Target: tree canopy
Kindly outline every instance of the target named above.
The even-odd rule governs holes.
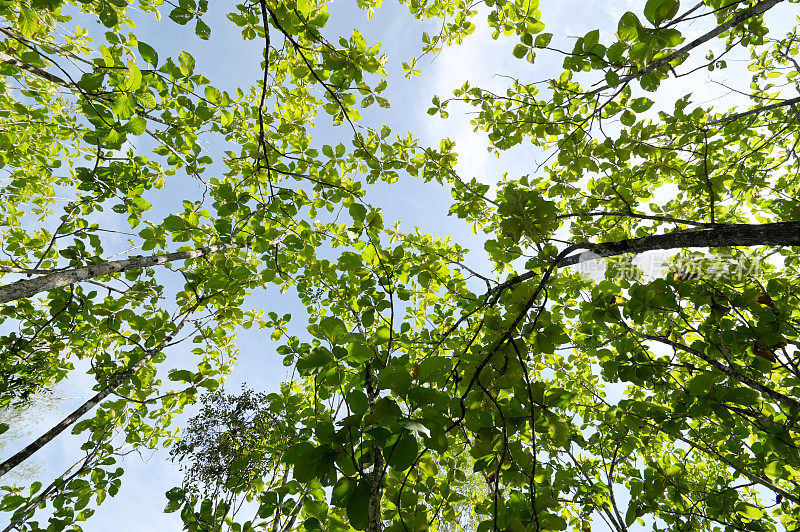
[[[621,15],[615,28],[583,28],[577,37],[550,32],[537,0],[405,0],[401,2],[425,29],[417,56],[402,58],[407,77],[418,75],[421,62],[471,38],[479,25],[506,43],[520,65],[550,65],[509,77],[502,93],[469,83],[432,99],[427,121],[466,111],[494,154],[523,149],[544,160],[523,175],[463,176],[452,139],[431,144],[367,118],[373,108],[391,108],[385,54],[357,30],[341,37],[326,24],[339,5],[325,0],[259,0],[226,7],[245,45],[263,50],[255,80],[201,72],[194,57],[137,34],[137,22],[165,35],[181,24],[207,40],[222,22],[209,15],[208,0],[3,0],[0,4],[0,164],[4,174],[0,205],[0,408],[23,409],[31,397],[83,372],[94,382],[87,399],[54,427],[42,427],[0,465],[2,477],[67,430],[86,439],[75,464],[59,476],[1,488],[0,506],[11,530],[78,530],[124,479],[119,455],[128,450],[169,448],[186,472],[185,482],[166,493],[166,512],[176,512],[190,531],[661,530],[800,530],[800,281],[799,34],[794,0],[648,0]],[[385,216],[371,189],[393,190],[408,178],[451,195],[451,204],[436,206],[475,232],[467,242],[406,227]],[[235,334],[250,328],[262,329],[293,376],[277,389],[232,392],[221,387],[240,356]],[[696,84],[712,70],[746,81],[709,103]],[[270,306],[270,298],[297,298],[307,315],[283,317]],[[320,143],[310,135],[315,124],[331,124],[341,142]],[[640,258],[658,250],[669,257],[664,271],[641,267]],[[174,418],[197,402],[196,414],[180,434]],[[154,201],[177,192],[180,197],[166,213]],[[381,0],[358,0],[371,19]],[[603,264],[603,272],[585,275],[584,264]],[[189,342],[191,358],[173,356]]]

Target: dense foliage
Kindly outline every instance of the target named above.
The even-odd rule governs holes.
[[[85,436],[82,456],[61,476],[1,489],[9,530],[75,530],[123,481],[118,448],[171,448],[187,472],[186,482],[167,493],[167,511],[179,511],[186,530],[618,530],[793,530],[800,527],[800,363],[797,359],[800,321],[800,221],[797,32],[793,0],[704,0],[688,7],[677,0],[649,0],[621,17],[615,33],[591,29],[577,39],[546,32],[537,0],[403,1],[414,18],[436,20],[441,32],[424,36],[420,51],[431,54],[469,38],[479,23],[510,43],[520,64],[557,56],[563,65],[542,81],[512,78],[502,95],[470,84],[432,100],[428,121],[465,108],[497,154],[521,145],[545,154],[546,162],[526,175],[505,175],[496,183],[458,174],[452,140],[432,146],[361,119],[359,109],[389,106],[384,54],[357,31],[340,38],[325,27],[336,4],[322,0],[263,0],[231,6],[227,18],[264,51],[260,78],[226,91],[185,51],[168,58],[159,42],[146,43],[131,32],[139,20],[168,33],[176,24],[193,27],[199,40],[215,31],[206,0],[3,0],[0,4],[0,163],[5,174],[0,205],[0,305],[0,407],[15,408],[81,370],[93,377],[95,395],[0,466],[0,476],[19,466],[64,430]],[[401,229],[366,197],[376,185],[392,187],[405,175],[452,192],[449,214],[471,225],[477,236],[469,243]],[[236,330],[262,327],[296,377],[275,390],[230,395],[219,388],[238,357]],[[739,98],[706,103],[665,86],[735,67],[750,85],[734,88]],[[308,323],[253,306],[248,295],[266,290],[297,298],[307,308]],[[638,269],[633,257],[652,250],[676,252],[666,274]],[[180,208],[164,214],[150,203],[160,189],[187,194]],[[313,124],[331,123],[346,142],[320,146],[309,137]],[[201,396],[203,405],[179,442],[173,418]],[[483,245],[494,269],[477,272],[466,248]],[[606,273],[591,278],[574,266],[603,260]],[[169,357],[189,340],[194,362]],[[105,27],[92,37],[76,23],[90,19]],[[418,59],[404,58],[407,75],[418,75]],[[118,216],[131,228],[120,233],[107,221]],[[359,0],[358,8],[373,12],[381,0]]]

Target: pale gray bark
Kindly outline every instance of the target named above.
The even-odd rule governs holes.
[[[32,74],[74,91],[80,91],[79,87],[73,83],[65,80],[55,75],[50,73],[43,69],[24,62],[5,53],[0,52],[0,61],[24,70]]]
[[[679,231],[663,234],[603,243],[579,243],[571,245],[561,253],[553,266],[559,268],[574,265],[598,258],[614,256],[630,253],[637,254],[649,251],[694,248],[776,246],[800,246],[800,222],[779,222],[763,224],[737,224],[719,225],[708,229]],[[530,271],[513,277],[489,290],[486,295],[491,295],[541,275],[538,271]],[[586,250],[580,253],[569,254],[579,250]]]
[[[733,247],[771,246],[800,246],[800,222],[781,222],[762,224],[737,224],[719,225],[710,229],[680,231],[664,234],[621,240],[622,241],[581,245],[587,252],[567,257],[558,263],[559,267],[569,266],[596,257],[606,257],[630,253],[639,254],[647,251],[692,248]]]
[[[145,256],[136,256],[121,260],[92,264],[86,266],[64,270],[58,270],[30,279],[23,279],[0,287],[0,304],[31,297],[37,293],[111,274],[159,265],[174,261],[200,257],[224,250],[244,248],[247,244],[242,243],[214,245],[193,250]]]
[[[193,310],[192,308],[183,318],[174,329],[156,346],[145,352],[142,358],[110,380],[104,388],[89,399],[36,440],[14,455],[0,464],[0,477],[22,463],[73,424],[85,414],[95,407],[118,388],[129,380],[137,371],[143,367],[158,353],[170,344],[186,323]]]

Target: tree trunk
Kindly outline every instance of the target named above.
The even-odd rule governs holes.
[[[194,309],[192,309],[184,317],[174,330],[170,333],[155,347],[145,352],[141,359],[119,374],[100,391],[85,402],[39,438],[11,457],[0,464],[0,478],[8,472],[23,462],[73,424],[85,414],[96,406],[119,387],[130,379],[136,372],[144,366],[158,353],[162,351],[184,326]]]
[[[65,270],[54,271],[32,279],[23,279],[0,287],[0,304],[30,297],[41,292],[76,283],[97,277],[139,268],[144,268],[164,264],[168,262],[199,257],[220,251],[246,247],[245,243],[215,245],[193,250],[146,256],[136,256],[126,259],[93,264],[81,267]]]
[[[384,471],[384,462],[383,453],[381,447],[375,445],[374,449],[375,457],[373,465],[373,470],[369,476],[370,491],[369,504],[369,517],[368,532],[383,532],[383,526],[381,510],[382,490]]]
[[[383,490],[382,488],[384,473],[384,460],[382,448],[374,443],[374,454],[373,469],[368,475],[367,479],[369,483],[369,496],[368,523],[367,532],[383,532],[383,525],[381,511],[381,506]],[[365,386],[371,410],[379,396],[379,388],[375,385],[372,365],[368,362],[365,368]]]

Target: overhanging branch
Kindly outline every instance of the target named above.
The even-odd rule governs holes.
[[[670,233],[622,240],[614,242],[596,243],[581,243],[570,246],[571,250],[582,249],[587,251],[566,256],[562,253],[555,261],[555,267],[560,268],[603,257],[608,257],[631,253],[636,254],[656,250],[667,250],[692,248],[775,246],[800,246],[800,222],[778,222],[763,224],[737,224],[719,225],[711,229],[679,231]],[[514,285],[536,277],[540,272],[529,271],[512,278],[488,291],[487,295],[506,289]]]
[[[232,243],[215,245],[192,250],[168,253],[148,256],[138,256],[116,261],[103,262],[66,270],[59,270],[31,279],[23,279],[0,287],[0,304],[30,297],[41,292],[111,274],[163,264],[174,261],[200,257],[225,250],[245,248],[247,243]]]
[[[783,107],[797,105],[800,101],[800,97],[788,99],[780,102],[759,107],[725,117],[709,122],[708,125],[711,126],[725,123],[756,114]]]
[[[650,62],[641,69],[636,72],[620,78],[620,85],[639,78],[648,73],[668,65],[673,61],[682,57],[692,50],[749,19],[755,16],[761,15],[784,0],[765,0],[741,11],[730,19],[704,34],[672,53],[660,59]],[[611,87],[609,85],[605,85],[588,93],[588,96],[593,96]]]

